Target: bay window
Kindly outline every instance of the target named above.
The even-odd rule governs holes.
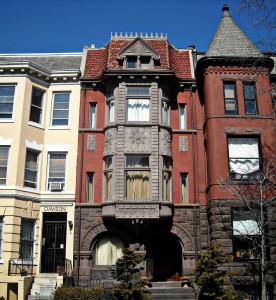
[[[257,114],[257,107],[256,94],[255,83],[249,82],[251,83],[245,82],[247,83],[243,83],[244,102],[245,108],[245,114],[249,114],[252,115]]]
[[[23,219],[22,218],[20,229],[20,238],[19,253],[20,259],[32,259],[34,256],[34,241],[35,223],[33,220]]]
[[[235,83],[233,82],[224,82],[224,94],[225,110],[225,114],[228,115],[233,115],[237,114],[237,101],[236,94]]]
[[[149,88],[147,87],[128,87],[127,90],[127,121],[148,121],[150,120],[150,116],[149,111],[150,110],[149,103],[150,105],[149,96]]]
[[[12,119],[13,115],[14,98],[15,92],[15,85],[0,85],[0,119],[5,119],[3,120]]]
[[[44,92],[35,88],[33,88],[32,92],[31,105],[30,116],[29,120],[32,122],[40,124],[42,123],[42,118],[43,100]]]
[[[164,91],[162,88],[161,108],[161,123],[167,125],[169,125],[170,121],[170,111],[169,96],[165,89]]]
[[[163,159],[163,171],[162,169],[163,177],[163,196],[163,200],[170,200],[170,196],[171,192],[170,193],[171,177],[171,161],[170,157],[164,156]]]
[[[38,168],[38,163],[39,153],[30,149],[27,149],[26,156],[25,171],[24,186],[27,187],[33,188],[37,188],[37,184]]]
[[[246,180],[250,179],[250,174],[254,173],[260,169],[259,145],[259,141],[257,137],[228,137],[228,143],[229,165],[230,177],[235,180]]]
[[[127,155],[126,158],[126,198],[131,199],[135,199],[139,198],[148,199],[150,196],[150,184],[149,180],[150,180],[149,176],[150,176],[149,156],[135,155]]]
[[[108,123],[113,123],[115,120],[115,102],[114,89],[107,91],[106,96],[106,100],[108,112]]]
[[[7,181],[7,177],[8,161],[9,151],[9,147],[5,146],[0,146],[0,185],[5,185]]]
[[[105,179],[105,196],[106,200],[111,200],[112,198],[112,190],[113,172],[113,167],[112,156],[109,156],[105,158],[105,169],[104,173]]]

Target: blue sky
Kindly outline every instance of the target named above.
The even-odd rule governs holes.
[[[169,42],[177,48],[185,48],[190,45],[195,45],[198,51],[206,51],[222,15],[221,7],[225,1],[230,8],[230,13],[233,18],[245,32],[254,43],[258,38],[254,29],[251,25],[252,21],[246,13],[237,14],[237,10],[240,4],[240,0],[132,0],[0,0],[1,21],[0,40],[0,53],[35,53],[70,52],[82,52],[84,46],[93,44],[97,47],[102,47],[109,41],[111,32],[140,32],[167,33]]]

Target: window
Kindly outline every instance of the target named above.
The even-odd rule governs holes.
[[[34,256],[34,234],[35,222],[32,220],[22,219],[21,223],[20,232],[20,246],[19,251],[20,259],[32,259]]]
[[[258,138],[254,137],[229,137],[228,140],[229,165],[230,177],[234,180],[250,180],[250,174],[254,173],[260,169],[259,146],[259,142]]]
[[[0,88],[0,119],[11,119],[13,115],[14,96],[15,92],[15,85],[1,85]]]
[[[126,59],[126,67],[130,69],[150,69],[151,65],[151,57],[149,56],[127,56]]]
[[[118,238],[113,236],[105,236],[100,239],[96,244],[94,249],[95,265],[114,265],[117,259],[122,257],[123,253],[122,250],[124,249],[124,245],[122,241]]]
[[[0,147],[0,185],[5,185],[7,180],[7,171],[8,163],[9,147],[1,146]]]
[[[24,186],[27,187],[33,188],[37,188],[37,184],[38,168],[38,163],[39,153],[35,151],[28,149],[27,148],[26,156],[25,173]]]
[[[187,126],[186,121],[186,106],[184,104],[180,104],[179,107],[179,114],[180,122],[179,126],[180,124],[180,129],[186,129]]]
[[[171,177],[171,161],[170,157],[164,156],[163,159],[163,186],[163,200],[170,200],[170,196],[171,192],[170,193]]]
[[[1,215],[0,217],[0,258],[2,258],[3,240],[3,233],[4,219]]]
[[[235,83],[233,82],[224,82],[224,92],[225,110],[225,114],[228,115],[233,115],[237,114],[237,103],[236,94]]]
[[[257,114],[257,106],[256,99],[255,84],[253,83],[244,83],[243,86],[244,99],[245,107],[245,114]]]
[[[60,153],[52,153],[50,154],[49,155],[49,160],[48,181],[48,189],[52,191],[59,191],[64,190],[65,185],[65,181],[66,161],[66,154]]]
[[[114,89],[112,90],[107,91],[106,95],[108,111],[108,123],[113,123],[115,120],[115,112],[114,110],[115,106]]]
[[[90,109],[89,120],[89,124],[90,128],[96,128],[96,103],[90,103]]]
[[[232,226],[233,230],[233,251],[236,257],[249,258],[255,258],[258,252],[254,247],[259,244],[261,232],[258,223],[258,219],[254,214],[254,212],[249,211],[245,209],[236,209],[232,211],[232,218],[233,222]]]
[[[149,183],[149,176],[150,172],[149,165],[149,156],[133,155],[127,155],[126,158],[126,198],[132,199],[135,198],[149,198],[150,194]]]
[[[170,121],[170,112],[169,97],[167,92],[163,90],[162,91],[161,112],[161,123],[164,124],[169,125]]]
[[[127,120],[130,121],[149,121],[149,92],[149,88],[145,87],[131,87],[127,88]]]
[[[104,171],[105,179],[105,196],[106,200],[108,200],[112,199],[112,185],[113,169],[112,156],[109,156],[105,158],[105,173]]]
[[[181,203],[186,203],[186,205],[189,201],[188,184],[188,174],[184,173],[181,173],[180,176],[180,191],[181,199]]]
[[[86,178],[86,201],[87,203],[91,203],[94,202],[94,173],[88,172]]]
[[[33,88],[32,93],[31,103],[30,120],[31,122],[35,122],[36,123],[41,124],[42,120],[42,116],[43,98],[44,92],[40,90]]]
[[[69,109],[70,97],[70,93],[54,93],[53,103],[52,122],[52,126],[65,126],[69,125]]]

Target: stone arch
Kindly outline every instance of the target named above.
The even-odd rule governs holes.
[[[176,235],[181,241],[183,248],[184,252],[188,252],[195,251],[195,245],[192,237],[190,233],[185,229],[178,224],[174,223],[173,224],[170,232]]]
[[[96,236],[103,232],[107,232],[108,230],[104,224],[103,222],[100,222],[91,227],[84,233],[80,243],[81,249],[81,251],[89,251],[91,246],[91,242],[93,241]]]

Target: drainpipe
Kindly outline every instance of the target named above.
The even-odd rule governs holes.
[[[84,157],[83,153],[84,149],[84,131],[83,129],[85,125],[85,121],[86,101],[86,84],[84,87],[84,106],[82,118],[82,123],[81,142],[81,154],[82,152],[81,159],[80,172],[80,176],[79,200],[80,200],[79,203],[81,204],[82,195],[82,191],[83,171],[83,163]],[[81,226],[81,205],[79,206],[78,221],[79,226],[78,229],[78,234],[77,253],[77,286],[79,286],[80,257],[80,246]]]
[[[195,126],[194,114],[193,101],[193,96],[192,91],[195,86],[193,83],[190,87],[190,100],[191,114],[192,134],[192,149],[193,169],[194,173],[193,180],[193,186],[194,202],[195,206],[194,207],[194,224],[195,246],[195,260],[197,261],[198,246],[197,245],[197,231],[198,233],[197,224],[197,208],[196,203],[197,205],[196,194],[196,186],[197,182],[196,177],[197,172],[196,171],[196,162],[195,143],[195,132],[194,134]]]

